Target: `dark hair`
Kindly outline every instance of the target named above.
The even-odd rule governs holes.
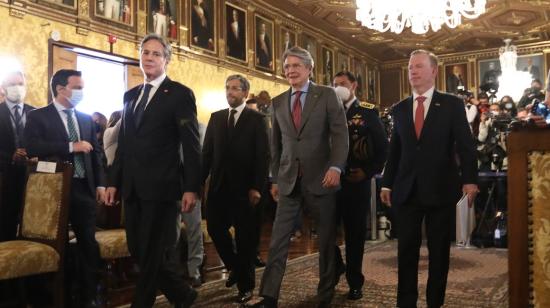
[[[356,82],[356,78],[354,74],[348,71],[341,71],[336,74],[335,74],[334,78],[338,77],[342,77],[343,76],[347,77],[350,82]]]
[[[122,115],[122,111],[118,110],[120,111],[114,111],[110,116],[109,120],[107,124],[107,127],[111,127],[115,126],[117,122],[121,119]]]
[[[51,79],[50,85],[53,97],[57,97],[57,91],[56,87],[59,85],[65,87],[68,83],[68,79],[73,76],[76,76],[81,77],[82,75],[81,71],[66,69],[61,69],[54,73],[54,74]]]
[[[226,85],[229,81],[234,80],[239,80],[242,92],[248,92],[250,89],[250,84],[248,80],[243,76],[239,74],[235,74],[227,77],[226,81]]]
[[[251,98],[245,101],[247,102],[244,102],[248,105],[249,104],[257,104],[257,102],[255,98]]]
[[[532,83],[535,82],[541,85],[542,85],[542,82],[538,79],[534,79],[530,82]]]
[[[140,54],[141,54],[143,47],[145,43],[151,40],[155,40],[159,42],[162,45],[164,58],[165,58],[167,63],[170,62],[172,53],[170,42],[164,37],[159,35],[155,33],[150,33],[145,36],[142,40],[140,44]]]

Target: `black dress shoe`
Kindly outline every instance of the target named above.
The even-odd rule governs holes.
[[[243,305],[243,307],[247,307],[264,308],[277,308],[277,300],[268,297],[264,297],[262,300],[254,304],[248,305]]]
[[[359,287],[359,289],[350,289],[350,290],[347,296],[347,299],[352,300],[358,300],[362,298],[363,296],[362,291]]]
[[[242,292],[239,291],[238,296],[237,294],[236,302],[242,304],[248,302],[252,297],[252,291],[248,291]]]
[[[228,289],[237,283],[237,279],[236,275],[234,271],[231,271],[226,281],[225,285]]]
[[[266,266],[266,263],[262,260],[260,256],[257,256],[255,260],[255,267],[260,268],[262,268]]]
[[[198,295],[197,291],[193,290],[195,289],[190,289],[184,300],[182,302],[178,302],[174,304],[174,308],[189,308],[193,304],[196,299]]]

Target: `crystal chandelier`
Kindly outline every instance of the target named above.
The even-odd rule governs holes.
[[[452,29],[461,24],[462,17],[473,19],[485,12],[486,0],[356,0],[357,8],[356,17],[363,25],[370,29],[385,32],[389,30],[398,34],[402,32],[405,27],[410,27],[412,32],[416,34],[423,34],[429,31],[430,27],[435,32],[439,30],[445,24]]]

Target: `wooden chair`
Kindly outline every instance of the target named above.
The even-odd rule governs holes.
[[[46,274],[52,275],[54,291],[54,307],[64,307],[64,278],[63,269],[67,232],[68,213],[70,198],[70,188],[72,173],[72,165],[58,162],[55,173],[42,173],[36,172],[36,164],[30,164],[24,197],[21,223],[17,240],[0,243],[0,280],[12,279],[35,275]]]
[[[550,143],[550,129],[522,128],[510,134],[507,141],[508,159],[508,222],[509,278],[509,307],[513,308],[536,307],[550,307]]]

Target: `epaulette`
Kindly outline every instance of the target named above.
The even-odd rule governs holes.
[[[359,105],[360,107],[369,109],[373,109],[377,106],[376,105],[371,103],[365,102],[360,102]]]

